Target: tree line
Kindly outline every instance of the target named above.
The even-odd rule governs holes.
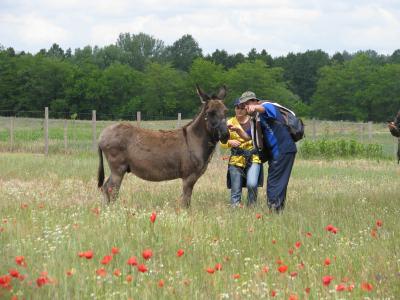
[[[198,111],[199,101],[194,88],[197,82],[205,91],[215,91],[224,83],[228,88],[227,104],[231,110],[235,98],[246,90],[253,90],[260,98],[276,101],[293,109],[301,116],[335,120],[370,121],[383,121],[394,115],[400,108],[400,49],[389,55],[381,55],[372,50],[349,53],[345,51],[336,53],[331,56],[320,50],[312,50],[301,53],[290,53],[285,56],[273,57],[264,49],[259,53],[255,48],[245,55],[241,53],[231,54],[219,49],[210,54],[205,55],[196,40],[190,35],[185,35],[170,45],[145,33],[121,33],[115,44],[102,47],[87,46],[83,48],[65,50],[55,44],[34,54],[22,52],[16,53],[14,49],[0,46],[0,112],[38,111],[47,106],[51,111],[64,112],[67,116],[96,110],[99,119],[125,118],[141,111],[145,119],[173,116],[180,112],[187,118],[191,117]]]

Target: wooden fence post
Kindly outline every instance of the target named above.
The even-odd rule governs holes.
[[[312,137],[315,142],[316,139],[316,121],[314,117],[312,120]]]
[[[67,151],[67,119],[64,119],[64,149],[66,153]]]
[[[360,133],[361,131],[360,135],[361,139],[361,143],[363,143],[364,139],[364,123],[361,123],[360,128]]]
[[[141,117],[141,113],[139,110],[137,113],[137,126],[140,127]]]
[[[44,151],[46,156],[48,155],[49,147],[49,137],[48,126],[49,112],[48,107],[45,107],[45,114],[44,127],[44,131],[45,147],[45,151]]]
[[[370,143],[372,140],[372,121],[369,121],[368,124],[368,136]]]
[[[10,119],[10,151],[13,152],[14,140],[14,121],[15,117],[13,115]]]
[[[178,113],[177,128],[180,128],[181,126],[181,113]]]
[[[92,147],[93,151],[96,151],[97,149],[97,141],[96,124],[96,110],[92,110],[92,128],[93,138]]]

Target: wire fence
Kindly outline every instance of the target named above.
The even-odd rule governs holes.
[[[156,130],[161,129],[165,130],[176,129],[188,123],[191,119],[183,119],[180,113],[174,116],[163,116],[155,120],[154,116],[143,115],[139,111],[123,118],[115,118],[111,115],[98,114],[94,111],[70,115],[62,112],[53,112],[45,109],[41,111],[0,111],[0,152],[28,152],[49,154],[54,153],[70,153],[91,152],[97,150],[97,140],[102,130],[109,125],[121,121],[126,121],[144,128]],[[365,144],[372,143],[381,145],[385,154],[390,157],[395,157],[397,150],[398,139],[392,137],[384,123],[362,123],[339,121],[312,120],[305,120],[306,136],[304,140],[339,139],[354,140]],[[302,140],[297,145],[301,147]]]

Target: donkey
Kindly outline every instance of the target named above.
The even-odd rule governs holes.
[[[98,146],[99,161],[98,176],[98,187],[102,190],[105,204],[116,200],[124,175],[130,172],[145,180],[152,181],[161,181],[182,178],[183,190],[181,201],[183,206],[189,207],[193,188],[198,179],[205,171],[218,142],[226,143],[229,137],[229,133],[226,123],[226,115],[227,109],[223,102],[226,95],[226,86],[221,87],[217,93],[210,96],[206,94],[196,85],[197,92],[202,103],[200,113],[188,124],[177,130],[161,130],[155,131],[137,127],[125,122],[111,125],[104,129],[100,136]],[[110,175],[104,183],[103,151],[110,169]]]

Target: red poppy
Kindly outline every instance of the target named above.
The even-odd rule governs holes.
[[[71,270],[66,271],[66,275],[68,276],[72,276],[74,273],[74,272],[71,268]]]
[[[294,251],[291,247],[288,251],[288,252],[291,256],[294,252]]]
[[[336,234],[338,232],[338,228],[335,227],[330,231],[334,234]]]
[[[240,278],[240,274],[237,273],[232,275],[233,279],[239,279]]]
[[[115,269],[113,272],[114,275],[118,277],[121,276],[121,270],[119,269]]]
[[[125,279],[126,279],[127,282],[131,282],[133,280],[133,276],[129,274],[130,275],[127,275]]]
[[[6,289],[11,287],[10,282],[11,284],[12,277],[8,275],[3,275],[5,276],[0,276],[0,286]]]
[[[363,282],[361,285],[362,290],[366,291],[368,292],[373,290],[373,288],[372,284],[371,284],[367,282]]]
[[[298,300],[298,296],[294,294],[292,294],[289,296],[289,300]]]
[[[112,247],[111,252],[114,256],[115,255],[119,253],[119,248],[115,247]]]
[[[279,259],[275,262],[279,265],[282,265],[283,263],[284,262],[280,259]]]
[[[380,227],[384,224],[383,223],[382,220],[377,220],[376,223],[377,226]]]
[[[372,229],[370,234],[371,234],[372,237],[376,238],[377,236],[377,231],[374,229]]]
[[[10,269],[9,272],[10,275],[15,278],[18,278],[20,275],[18,271],[19,270],[14,269]]]
[[[81,258],[85,256],[85,252],[79,252],[78,254],[79,258],[80,256]]]
[[[299,265],[298,263],[298,268],[300,269],[304,269],[304,265],[305,266],[303,262],[302,261]]]
[[[327,266],[331,264],[331,262],[330,258],[326,258],[324,261],[324,265]]]
[[[160,288],[164,286],[164,280],[162,279],[160,279],[158,283],[158,287],[160,287]]]
[[[267,273],[269,272],[269,267],[267,266],[265,266],[262,268],[262,272]]]
[[[345,285],[341,284],[340,284],[336,286],[336,291],[344,291],[346,289]]]
[[[25,267],[27,266],[25,260],[24,256],[16,256],[15,259],[15,261],[17,264],[22,266]]]
[[[216,263],[215,268],[216,271],[218,271],[222,270],[222,264],[218,263]]]
[[[301,247],[301,242],[299,241],[298,240],[295,244],[295,246],[297,249]]]
[[[133,256],[129,258],[127,262],[128,265],[134,266],[138,265],[137,258],[134,256]]]
[[[100,213],[100,208],[96,207],[94,208],[91,209],[91,210],[94,214],[98,216]]]
[[[332,231],[335,227],[331,224],[330,224],[328,225],[327,225],[325,229],[328,231]]]
[[[142,252],[142,257],[146,260],[150,259],[151,258],[153,254],[151,249],[147,249]]]
[[[177,257],[179,257],[183,256],[184,252],[184,250],[182,249],[178,249],[177,253]]]
[[[84,252],[84,257],[87,259],[92,259],[94,254],[92,250],[87,250],[89,251]]]
[[[348,289],[346,290],[351,292],[354,288],[355,287],[354,284],[350,284],[347,288]]]
[[[311,289],[309,288],[311,287],[307,287],[306,289],[305,287],[305,291],[308,295],[309,294]]]
[[[38,287],[40,287],[46,284],[50,283],[50,282],[49,278],[45,275],[43,277],[43,275],[41,276],[36,279],[36,283]]]
[[[275,297],[277,294],[278,293],[274,290],[271,290],[271,297]]]
[[[139,272],[140,272],[144,273],[148,271],[148,268],[143,264],[141,264],[137,266]]]
[[[280,265],[278,269],[279,272],[281,273],[285,273],[287,271],[288,267],[289,266],[284,265]]]
[[[207,268],[206,270],[209,274],[213,274],[215,271],[215,269],[213,268],[209,268],[211,267]]]
[[[295,277],[299,274],[296,272],[292,272],[291,271],[290,276],[294,278]]]
[[[262,217],[263,216],[259,213],[255,213],[257,214],[255,215],[257,219],[261,219]]]
[[[110,262],[111,262],[112,258],[112,256],[110,255],[106,255],[106,257],[105,255],[101,261],[101,264],[106,265]]]
[[[107,271],[103,268],[99,268],[101,269],[96,270],[96,274],[101,277],[105,277],[107,275]]]
[[[272,239],[272,244],[276,244],[276,240],[274,239]]]
[[[333,279],[333,277],[328,275],[329,276],[324,276],[322,279],[323,285],[328,286],[329,286],[331,282]]]
[[[152,212],[151,217],[150,215],[150,219],[151,223],[154,223],[156,219],[157,215],[156,212]]]
[[[306,236],[310,238],[311,236],[312,238],[312,233],[308,232],[307,231]]]

